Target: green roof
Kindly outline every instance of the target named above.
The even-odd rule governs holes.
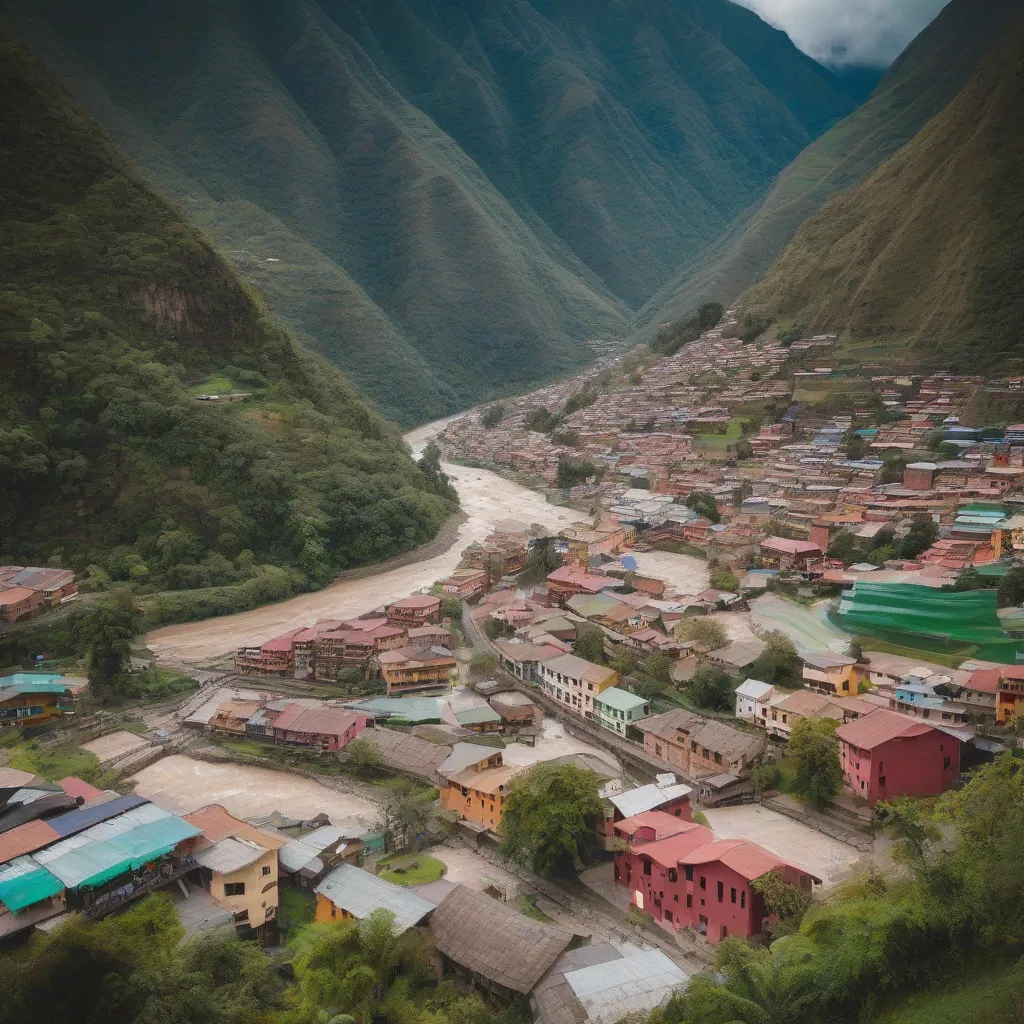
[[[438,721],[440,716],[441,700],[431,697],[389,697],[381,696],[360,701],[347,705],[349,709],[377,715],[392,715],[411,721]]]
[[[482,724],[501,720],[501,716],[488,706],[484,706],[469,709],[460,712],[456,712],[455,716],[460,725]]]
[[[18,858],[0,869],[0,900],[11,912],[16,912],[26,907],[58,894],[64,890],[64,884],[46,869],[41,867],[28,856]]]
[[[0,678],[0,696],[10,696],[16,694],[49,693],[64,693],[68,688],[63,676],[55,674],[18,673]]]
[[[621,711],[630,711],[649,703],[646,699],[616,687],[610,687],[595,697],[595,703],[602,704]]]

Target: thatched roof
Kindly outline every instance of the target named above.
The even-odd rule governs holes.
[[[574,938],[572,933],[529,919],[489,896],[460,885],[447,896],[434,913],[431,924],[436,946],[441,953],[465,969],[511,991],[528,995]]]

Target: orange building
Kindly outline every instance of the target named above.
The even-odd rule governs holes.
[[[440,797],[443,808],[455,811],[465,820],[494,831],[499,830],[509,783],[514,776],[523,771],[522,767],[501,765],[479,771],[473,767],[448,778],[448,786],[441,790]]]
[[[375,667],[386,684],[388,695],[393,694],[448,685],[456,679],[458,670],[457,661],[447,649],[442,647],[422,648],[408,647],[382,652],[374,657]]]
[[[442,603],[441,598],[428,595],[414,595],[395,602],[387,607],[387,620],[391,625],[409,628],[415,628],[430,624],[438,624],[441,620]]]

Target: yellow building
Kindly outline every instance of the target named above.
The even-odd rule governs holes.
[[[193,841],[192,852],[200,867],[200,875],[214,902],[223,909],[232,913],[235,926],[239,931],[254,930],[262,937],[266,926],[276,921],[279,896],[278,851],[288,840],[284,837],[261,830],[233,816],[219,805],[210,805],[185,816],[185,820],[203,830],[203,835]]]
[[[826,652],[802,653],[803,668],[802,676],[805,687],[830,696],[844,697],[857,695],[860,682],[866,678],[865,670],[857,665],[855,659]]]
[[[435,905],[403,886],[396,885],[369,872],[350,864],[343,864],[334,868],[315,888],[317,902],[315,922],[325,924],[349,920],[362,920],[380,908],[394,914],[393,927],[397,935],[417,925],[434,912]]]

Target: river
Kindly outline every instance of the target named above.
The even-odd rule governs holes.
[[[554,532],[582,519],[578,512],[547,503],[543,496],[489,471],[447,464],[443,464],[459,493],[462,509],[468,518],[460,527],[456,541],[442,555],[363,579],[340,581],[314,593],[304,594],[287,601],[228,616],[160,628],[147,635],[147,646],[161,659],[195,665],[207,664],[234,652],[238,647],[259,643],[294,628],[313,624],[320,620],[352,617],[426,588],[455,569],[466,547],[489,536],[496,521],[512,518],[528,525],[535,522]],[[418,457],[427,442],[456,417],[450,417],[414,429],[404,436]]]

